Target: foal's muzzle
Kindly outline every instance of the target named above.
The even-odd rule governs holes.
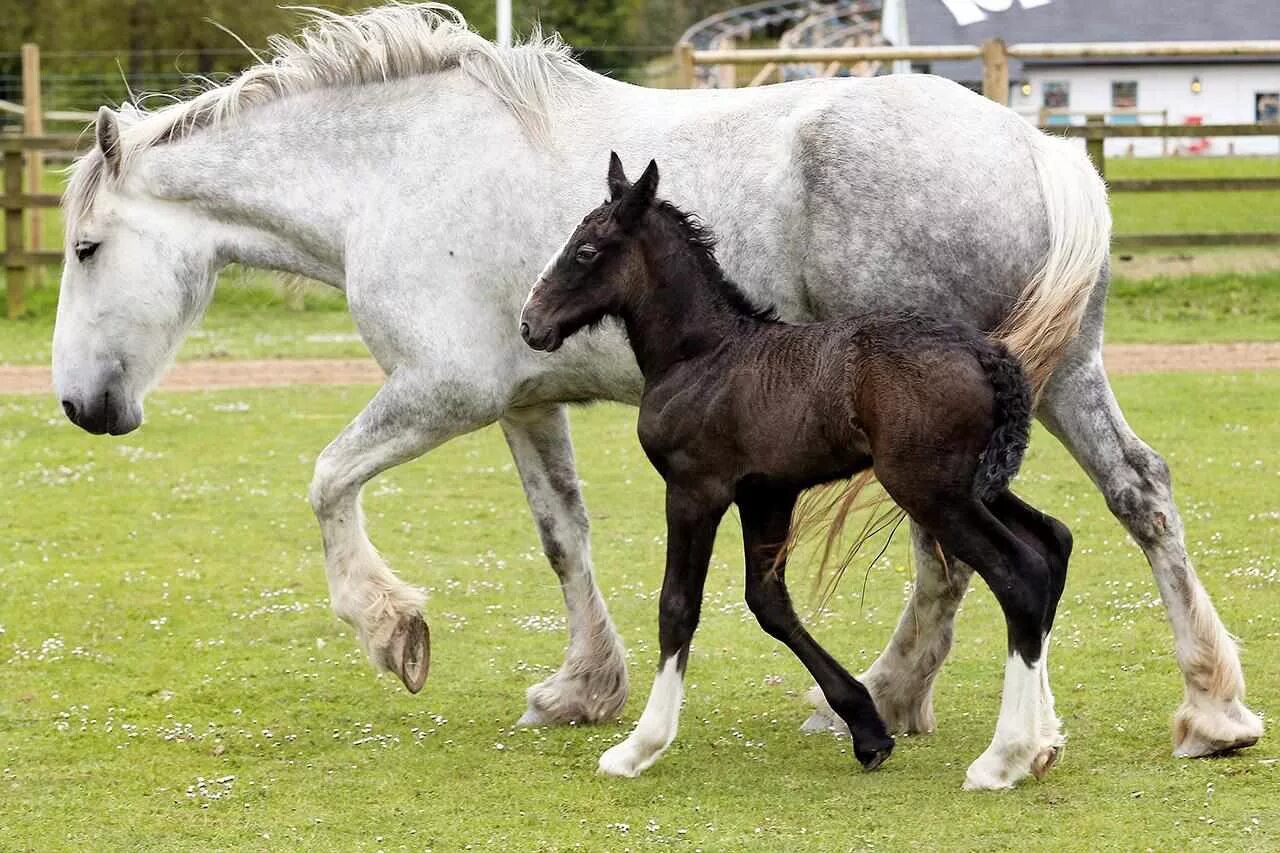
[[[547,352],[552,352],[559,348],[563,341],[561,337],[553,326],[547,326],[538,321],[536,301],[537,297],[535,284],[535,291],[531,296],[521,313],[520,322],[520,333],[522,338],[528,346],[536,350]]]

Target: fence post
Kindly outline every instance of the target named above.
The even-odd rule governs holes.
[[[1009,75],[1007,46],[1001,38],[987,39],[982,45],[983,73],[983,95],[999,104],[1007,106],[1009,98]]]
[[[26,284],[25,238],[23,216],[20,197],[23,192],[23,153],[17,146],[4,150],[3,167],[5,238],[5,270],[7,282],[7,317],[14,320],[24,311],[24,291]]]
[[[1087,114],[1086,119],[1086,126],[1090,128],[1098,128],[1096,135],[1089,136],[1086,140],[1087,153],[1099,175],[1105,179],[1105,139],[1101,129],[1105,127],[1105,116],[1101,114]]]
[[[719,83],[719,88],[737,88],[738,66],[734,65],[720,65],[717,69],[717,75]],[[720,48],[730,50],[737,47],[736,39],[730,38],[726,38],[721,43]]]
[[[24,134],[28,136],[40,136],[44,135],[41,89],[40,53],[38,45],[28,43],[23,45],[21,51],[24,118],[23,127]],[[27,185],[32,194],[42,193],[43,154],[34,150],[27,153]],[[38,208],[31,208],[29,215],[29,236],[27,244],[33,250],[39,249],[42,243],[42,211]],[[43,274],[38,272],[33,280],[37,285],[43,282]]]
[[[693,88],[695,84],[695,72],[693,58],[694,47],[691,43],[684,42],[677,44],[675,49],[676,79],[678,88]]]

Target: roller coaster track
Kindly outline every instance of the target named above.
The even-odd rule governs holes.
[[[830,2],[815,0],[768,0],[763,2],[736,7],[703,19],[688,29],[679,40],[692,44],[696,50],[726,49],[738,41],[754,37],[778,35],[782,47],[826,47],[880,44],[880,0],[834,0]],[[781,77],[786,80],[835,74],[835,67],[809,64],[791,64],[781,67]],[[713,67],[699,66],[696,73],[696,84],[701,87],[717,87],[721,79]],[[878,64],[861,64],[849,71],[860,76],[871,76],[880,70]]]

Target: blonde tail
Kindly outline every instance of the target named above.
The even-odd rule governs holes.
[[[1090,294],[1108,260],[1111,220],[1105,185],[1076,143],[1030,130],[1031,155],[1039,180],[1048,224],[1049,244],[1044,262],[1026,286],[1016,306],[992,336],[1008,347],[1020,360],[1037,398],[1072,340],[1079,332]]]

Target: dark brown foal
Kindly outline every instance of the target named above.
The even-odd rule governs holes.
[[[689,648],[699,617],[703,588],[718,524],[730,504],[738,504],[744,533],[747,602],[764,630],[788,646],[814,677],[832,707],[849,726],[857,759],[870,770],[889,757],[894,744],[866,688],[822,648],[802,626],[788,595],[780,547],[787,539],[797,498],[803,490],[872,468],[888,494],[948,555],[974,566],[995,593],[1007,619],[1009,647],[1004,705],[993,746],[969,769],[972,787],[999,787],[1048,768],[1061,742],[1044,665],[1043,648],[1065,579],[1071,536],[1062,524],[1024,504],[1007,489],[1026,448],[1031,408],[1028,386],[1014,357],[975,330],[915,315],[874,315],[806,325],[787,325],[755,307],[727,280],[714,259],[712,238],[692,217],[655,198],[658,174],[653,162],[633,187],[614,156],[609,169],[610,200],[588,215],[535,283],[522,314],[521,332],[529,346],[552,352],[577,331],[611,316],[621,317],[645,380],[638,427],[641,445],[667,484],[668,557],[660,604],[660,667],[649,701],[633,735],[601,756],[602,772],[634,777],[655,761],[675,738]]]

